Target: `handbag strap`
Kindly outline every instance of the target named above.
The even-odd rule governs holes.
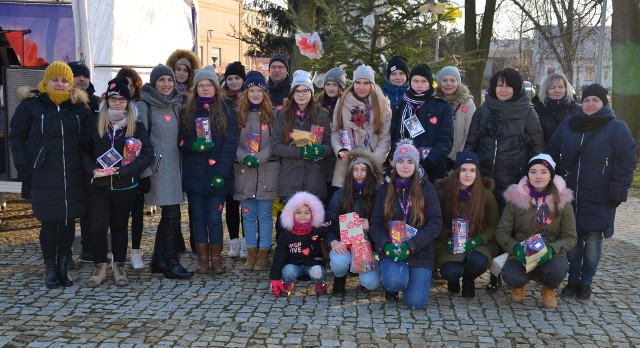
[[[584,140],[569,164],[565,170],[565,172],[563,176],[565,179],[569,177],[577,164],[581,156],[584,152],[586,148],[596,135],[597,130],[592,130],[587,136]]]

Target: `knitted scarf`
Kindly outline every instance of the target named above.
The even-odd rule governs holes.
[[[297,235],[299,236],[308,234],[312,231],[313,227],[311,223],[312,219],[309,220],[309,222],[305,223],[300,222],[296,219],[294,217],[294,225],[291,231],[293,235]]]
[[[468,188],[459,190],[459,195],[458,197],[459,201],[469,201],[469,200],[471,196],[471,189],[470,187]]]
[[[572,117],[569,121],[569,126],[570,130],[580,133],[585,133],[593,130],[597,130],[601,128],[605,125],[611,120],[615,118],[613,111],[609,105],[605,105],[602,109],[591,115],[587,115],[582,112]]]
[[[423,104],[430,98],[433,97],[433,90],[431,89],[424,93],[419,94],[415,92],[411,87],[404,93],[403,100],[405,101],[405,105],[403,109],[402,114],[400,125],[400,130],[401,138],[405,138],[405,126],[404,121],[414,116],[418,117],[417,116],[418,111]]]
[[[62,92],[53,90],[46,86],[43,81],[41,81],[38,86],[38,90],[42,93],[46,93],[49,97],[52,102],[59,106],[60,105],[71,98],[71,94],[70,91]]]
[[[551,193],[545,190],[546,191],[539,191],[534,188],[530,183],[527,183],[527,187],[529,188],[529,195],[533,198],[536,203],[537,210],[536,211],[536,220],[544,231],[546,224],[547,208],[545,197]]]

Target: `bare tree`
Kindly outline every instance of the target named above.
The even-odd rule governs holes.
[[[465,0],[465,25],[464,47],[467,55],[472,55],[476,60],[476,64],[466,67],[465,79],[477,105],[481,103],[481,92],[483,75],[486,65],[493,29],[494,18],[496,10],[496,0],[486,0],[485,7],[481,22],[479,29],[476,22],[477,18],[476,1],[472,0]],[[477,34],[480,30],[480,35]]]

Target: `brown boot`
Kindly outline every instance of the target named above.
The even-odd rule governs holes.
[[[197,258],[197,264],[195,272],[201,274],[209,274],[209,256],[208,243],[197,243],[195,246]]]
[[[257,261],[253,269],[255,271],[262,271],[267,269],[268,267],[268,249],[258,249]]]
[[[516,288],[512,289],[512,292],[511,297],[512,301],[516,303],[520,303],[524,301],[525,299],[525,295],[526,289],[528,284],[525,284],[524,286],[520,288]]]
[[[556,289],[547,287],[544,285],[542,285],[541,289],[542,297],[543,295],[542,303],[544,307],[551,308],[556,308],[557,306]]]
[[[211,269],[214,274],[220,274],[225,272],[225,269],[223,263],[222,257],[223,245],[215,245],[209,244],[209,256],[211,264]]]
[[[245,263],[244,264],[244,270],[253,270],[256,263],[257,248],[247,248],[247,259]]]

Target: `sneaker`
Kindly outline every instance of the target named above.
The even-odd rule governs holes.
[[[240,242],[240,244],[239,257],[243,259],[247,259],[248,257],[247,247],[245,238],[243,237],[244,238],[239,238]]]
[[[130,253],[130,262],[133,269],[138,270],[143,269],[145,266],[142,258],[143,254],[143,252],[139,249],[132,249]]]
[[[229,240],[229,247],[228,256],[232,258],[235,258],[239,256],[240,250],[240,238],[235,238],[237,239],[233,239]]]
[[[84,263],[93,263],[94,259],[93,260],[93,255],[91,251],[87,249],[83,249],[80,256],[80,261]]]
[[[327,294],[327,288],[325,283],[324,282],[320,282],[322,283],[315,284],[315,289],[316,295],[322,295]]]
[[[114,278],[116,286],[121,287],[126,286],[129,284],[128,280],[126,276],[125,266],[125,262],[115,262],[114,267]]]
[[[97,263],[99,264],[95,264],[94,270],[88,280],[88,286],[94,288],[100,286],[106,279],[106,273],[108,265],[107,263]]]

